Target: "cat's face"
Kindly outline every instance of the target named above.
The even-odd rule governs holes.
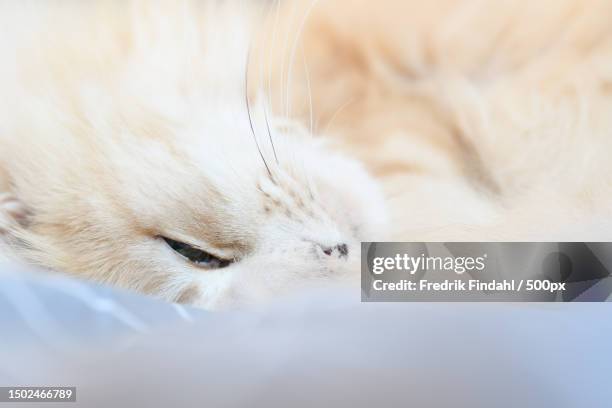
[[[296,126],[265,117],[261,108],[252,108],[253,130],[245,108],[231,109],[219,104],[202,108],[205,115],[186,115],[187,120],[170,120],[147,110],[105,114],[104,123],[116,123],[116,128],[94,129],[87,125],[54,129],[53,124],[45,127],[48,132],[58,131],[55,138],[46,137],[31,144],[28,153],[42,164],[36,181],[21,179],[19,195],[31,211],[26,228],[21,233],[21,242],[28,242],[26,255],[43,265],[99,281],[155,295],[168,300],[215,308],[254,302],[282,295],[296,288],[359,279],[360,241],[378,239],[384,227],[384,210],[380,190],[358,163],[334,152],[322,138],[315,137]],[[32,163],[17,173],[36,171],[36,164]],[[113,135],[95,133],[112,130]],[[67,134],[59,139],[60,129]]]
[[[113,159],[113,185],[123,209],[112,215],[123,220],[119,231],[108,230],[106,253],[96,255],[109,259],[120,253],[130,265],[122,277],[106,271],[102,276],[117,277],[120,284],[132,284],[172,300],[191,303],[206,307],[218,307],[251,302],[280,295],[295,288],[351,279],[356,282],[359,275],[360,241],[376,239],[382,231],[385,213],[380,193],[374,183],[357,163],[327,149],[322,142],[296,128],[279,129],[270,118],[270,129],[254,116],[254,132],[245,116],[223,115],[220,111],[218,116],[192,128],[176,130],[173,137],[147,146],[144,150]],[[120,245],[114,238],[119,235],[126,237]],[[129,159],[131,155],[144,157],[144,161]]]

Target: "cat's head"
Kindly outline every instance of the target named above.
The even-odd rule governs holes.
[[[91,123],[65,127],[49,125],[46,129],[58,138],[39,140],[14,168],[16,193],[29,209],[27,225],[14,233],[26,256],[44,266],[181,302],[212,308],[252,302],[280,295],[295,288],[359,278],[360,241],[378,239],[382,231],[385,212],[379,188],[358,163],[333,151],[322,139],[314,137],[299,127],[263,117],[262,109],[254,108],[250,119],[246,110],[229,111],[221,105],[210,105],[200,120],[177,123],[158,117],[131,115],[117,121],[113,137],[96,137],[97,132],[108,132],[110,128],[93,128]],[[58,136],[76,129],[82,134]]]
[[[249,30],[238,16],[240,8],[201,10],[198,1],[190,13],[170,7],[166,12],[135,13],[134,20],[123,21],[123,3],[78,6],[79,19],[67,18],[66,9],[56,8],[43,34],[23,44],[25,36],[15,36],[3,46],[36,52],[22,52],[16,62],[18,77],[4,83],[0,95],[0,163],[11,184],[12,194],[25,205],[28,214],[10,228],[5,237],[24,258],[48,268],[151,294],[170,300],[214,308],[277,296],[299,287],[359,277],[360,241],[379,239],[386,216],[379,188],[358,163],[334,151],[333,144],[272,113],[262,98],[246,103],[244,82]],[[116,27],[99,18],[102,5],[110,8]],[[192,16],[214,13],[213,21],[203,25]],[[80,26],[79,36],[72,25]]]

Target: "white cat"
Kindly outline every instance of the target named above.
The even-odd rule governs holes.
[[[422,241],[477,240],[612,240],[612,161],[612,33],[610,0],[430,0],[371,0],[203,1],[49,2],[3,2],[0,7],[0,183],[3,207],[0,225],[12,254],[45,267],[179,301],[211,308],[269,298],[299,287],[359,276],[359,241],[379,240]],[[375,179],[345,153],[359,159]]]

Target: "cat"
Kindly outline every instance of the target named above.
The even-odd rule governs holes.
[[[39,266],[209,309],[260,302],[305,286],[353,280],[359,273],[359,241],[552,240],[569,234],[575,239],[610,239],[612,228],[604,223],[612,211],[609,155],[611,147],[612,39],[607,17],[612,10],[612,1],[547,0],[543,1],[435,0],[425,3],[409,0],[321,0],[320,1],[43,2],[2,4],[0,47],[0,176],[3,188],[0,226],[9,253]]]

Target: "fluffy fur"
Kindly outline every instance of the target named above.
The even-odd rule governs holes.
[[[610,227],[596,223],[612,213],[611,195],[612,53],[611,1],[572,0],[517,1],[436,0],[428,2],[381,0],[374,5],[364,0],[293,1],[285,2],[200,1],[158,2],[2,2],[0,17],[0,180],[2,188],[0,227],[12,253],[39,265],[177,301],[213,308],[275,296],[293,288],[357,276],[360,240],[555,239],[579,226],[589,225],[577,239],[610,239]],[[171,236],[237,262],[220,270],[201,270],[176,255],[158,236]],[[349,257],[323,250],[346,242]],[[359,158],[378,181],[373,181],[363,168],[344,153]],[[383,186],[387,209],[377,183]]]
[[[312,8],[301,39],[304,62],[296,62],[291,84],[294,114],[308,123],[312,105],[316,133],[331,135],[345,142],[346,148],[366,163],[383,184],[391,212],[391,234],[395,240],[608,240],[612,238],[610,215],[612,211],[612,165],[609,159],[612,147],[612,27],[609,23],[611,0],[508,0],[433,0],[425,3],[413,0],[381,0],[374,5],[366,0],[321,0]],[[286,2],[284,15],[297,15],[287,29],[290,33],[310,5],[308,1],[296,7]]]

